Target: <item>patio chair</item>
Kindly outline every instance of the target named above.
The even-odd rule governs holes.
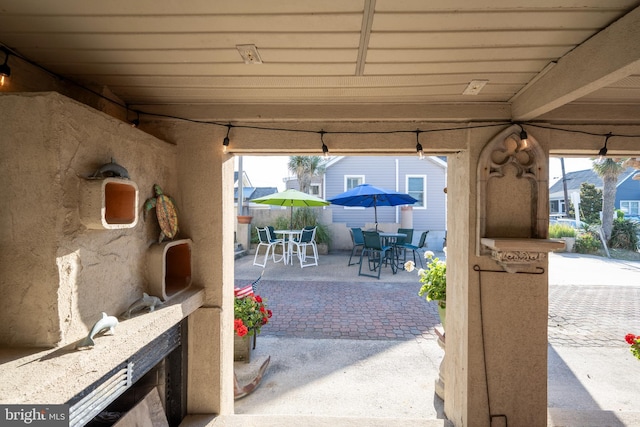
[[[384,263],[385,266],[389,260],[394,274],[395,270],[393,259],[391,259],[393,251],[391,246],[383,246],[380,236],[378,232],[363,231],[364,243],[364,248],[361,253],[360,259],[359,276],[364,276],[380,278],[381,270]],[[363,259],[366,255],[367,258],[369,271],[377,271],[377,275],[370,274],[362,272],[363,263]]]
[[[396,248],[396,254],[399,262],[400,256],[406,259],[406,253],[407,249],[406,249],[405,245],[411,245],[413,241],[413,236],[414,230],[407,228],[398,228],[397,233],[405,234],[407,237],[398,237],[395,242]]]
[[[353,246],[348,263],[348,266],[360,263],[358,262],[351,262],[352,258],[356,253],[359,248],[361,252],[364,248],[364,240],[363,233],[361,228],[350,228],[350,232]]]
[[[260,228],[256,227],[258,234],[259,239],[259,243],[256,249],[253,265],[265,267],[269,256],[269,252],[272,251],[272,258],[274,263],[282,261],[284,258],[285,252],[284,239],[274,239],[269,231],[268,227]],[[257,260],[262,246],[266,247],[264,258],[261,265]],[[275,250],[278,245],[282,245],[282,256],[278,259],[276,259],[276,250]]]
[[[421,235],[419,241],[417,245],[407,244],[404,245],[405,252],[404,261],[406,263],[406,253],[410,250],[413,254],[413,258],[414,264],[417,264],[416,259],[416,252],[418,255],[418,259],[420,260],[420,264],[421,268],[424,268],[423,259],[424,258],[423,253],[427,246],[426,242],[426,238],[429,231],[424,231]]]
[[[318,252],[315,237],[317,227],[306,227],[301,231],[300,238],[294,238],[290,243],[290,247],[293,247],[292,251],[295,251],[299,259],[301,268],[318,265]],[[307,250],[310,246],[312,249],[313,255],[308,255]],[[313,258],[313,262],[307,262],[307,258]]]

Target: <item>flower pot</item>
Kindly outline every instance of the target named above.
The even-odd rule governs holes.
[[[238,223],[241,224],[250,224],[252,220],[252,216],[250,216],[238,215],[237,218]]]
[[[247,335],[240,337],[234,333],[234,361],[241,361],[246,363],[250,362],[252,342],[252,336]]]
[[[437,308],[438,306],[438,312],[441,322],[443,329],[447,329],[445,327],[445,323],[446,307],[442,307],[439,302],[438,303]]]

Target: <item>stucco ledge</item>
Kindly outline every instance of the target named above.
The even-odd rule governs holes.
[[[560,240],[551,239],[495,238],[481,238],[481,244],[491,250],[491,258],[494,260],[509,273],[516,273],[528,269],[533,265],[541,261],[546,259],[548,252],[565,248],[565,243]]]

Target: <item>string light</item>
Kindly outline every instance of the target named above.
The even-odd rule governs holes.
[[[520,123],[519,125],[521,129],[520,136],[520,141],[515,151],[517,152],[521,151],[525,151],[529,149],[530,148],[529,146],[528,135],[526,131]]]
[[[3,47],[2,46],[1,50],[5,55],[5,59],[3,64],[1,65],[0,66],[0,86],[4,86],[6,80],[10,77],[11,73],[11,70],[8,64],[7,64],[9,56],[9,51]]]
[[[322,151],[324,155],[325,159],[329,157],[329,150],[327,146],[324,142],[323,137],[326,132],[322,130],[318,133],[320,133],[322,145]]]
[[[0,46],[0,51],[6,54],[4,63],[0,65],[0,85],[10,76],[11,70],[7,63],[10,54],[16,56],[22,60],[42,70],[64,82],[86,91],[105,101],[128,110],[128,106],[100,93],[66,78],[21,55],[11,52],[4,46]],[[231,127],[273,131],[316,133],[319,131],[311,130],[284,128],[275,128],[245,125],[234,125],[211,121],[186,118],[168,114],[152,113],[138,111],[136,112],[152,117],[165,118],[187,122],[228,127],[227,136],[223,142],[225,150],[229,142],[228,137]],[[465,131],[473,129],[512,125],[513,122],[506,121],[497,123],[487,124],[469,125],[461,127],[442,128],[426,131],[395,130],[387,131],[350,131],[322,132],[336,134],[359,134],[364,135],[408,133],[436,132]],[[604,134],[572,129],[566,129],[550,126],[528,123],[527,126],[557,131],[584,135],[606,137],[607,141],[610,137],[631,138],[640,138],[640,135],[632,134]],[[528,145],[528,137],[523,138],[526,132],[520,123],[521,130],[520,140]],[[606,139],[605,144],[601,150],[606,154]],[[323,154],[325,145],[323,141]],[[328,146],[326,152],[328,156]]]
[[[133,111],[136,113],[136,118],[134,118],[131,122],[131,126],[135,128],[137,128],[140,124],[139,114],[137,111]]]
[[[604,146],[599,150],[598,157],[599,155],[598,162],[600,163],[604,162],[608,150],[607,147],[607,143],[609,139],[609,138],[613,136],[612,133],[608,133],[605,138]]]
[[[418,128],[416,131],[416,151],[418,155],[421,160],[424,159],[424,155],[423,148],[419,140],[419,136],[421,132]]]
[[[227,132],[225,137],[223,141],[223,153],[226,153],[227,151],[227,147],[228,147],[230,142],[229,135],[230,131],[233,126],[231,124],[227,124]]]

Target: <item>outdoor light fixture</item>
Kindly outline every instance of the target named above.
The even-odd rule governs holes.
[[[613,135],[610,133],[609,132],[606,136],[605,141],[603,147],[599,150],[598,155],[599,156],[598,160],[600,163],[604,161],[607,154],[608,148],[607,150],[607,145],[608,139]]]
[[[416,130],[416,151],[418,155],[421,160],[424,159],[424,155],[423,148],[420,142],[419,141],[419,134],[422,132],[419,130],[420,129]]]
[[[329,150],[326,144],[324,143],[323,136],[326,132],[321,130],[319,133],[320,133],[322,145],[322,150],[325,158],[328,158],[329,156]]]
[[[2,47],[3,48],[0,48],[5,55],[5,59],[3,64],[1,65],[0,66],[0,86],[4,86],[6,80],[10,77],[11,73],[11,70],[8,64],[7,64],[9,56],[9,52],[6,48]]]
[[[223,141],[223,153],[226,153],[227,151],[227,147],[228,147],[230,142],[229,137],[230,129],[233,127],[231,126],[233,125],[230,124],[226,125],[227,129],[227,133]]]
[[[528,135],[525,129],[520,125],[521,129],[520,136],[520,140],[518,145],[516,149],[516,152],[522,151],[526,151],[529,147]]]

